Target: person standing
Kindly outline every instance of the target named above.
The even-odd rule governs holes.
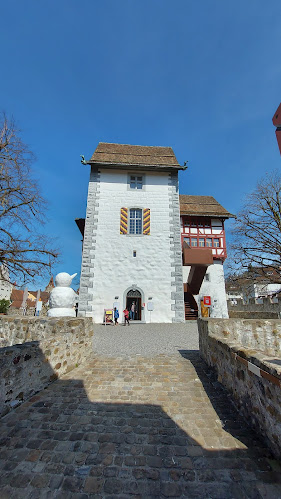
[[[135,303],[133,300],[131,307],[131,319],[134,320],[135,318]]]
[[[124,323],[125,327],[127,322],[129,326],[130,325],[129,322],[129,312],[126,307],[123,311],[124,317]]]
[[[118,325],[119,312],[118,311],[116,307],[114,307],[114,316],[115,326]]]

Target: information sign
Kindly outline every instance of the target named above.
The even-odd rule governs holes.
[[[211,307],[211,297],[209,296],[204,296],[203,301],[205,306],[207,307]]]
[[[105,325],[108,324],[112,324],[113,322],[113,310],[111,309],[104,309],[104,321]]]

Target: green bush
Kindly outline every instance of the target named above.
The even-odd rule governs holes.
[[[9,301],[11,300],[1,299],[0,302],[0,313],[1,313],[7,314],[7,312],[11,302]]]

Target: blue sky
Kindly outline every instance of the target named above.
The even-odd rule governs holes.
[[[57,239],[62,251],[61,261],[53,271],[81,272],[81,237],[73,219],[85,216],[89,167],[80,165],[80,153],[90,158],[99,141],[149,145],[172,146],[179,162],[189,161],[188,171],[180,174],[180,192],[185,194],[212,195],[230,212],[237,213],[246,193],[254,188],[257,180],[268,170],[280,168],[280,157],[271,119],[281,100],[281,1],[239,0],[233,2],[222,0],[79,0],[0,0],[1,14],[0,42],[1,46],[0,108],[15,118],[22,131],[22,138],[36,154],[35,175],[39,178],[43,193],[49,202],[48,222],[44,230]]]

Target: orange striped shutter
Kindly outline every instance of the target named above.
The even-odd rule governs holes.
[[[149,210],[148,208],[143,210],[143,234],[146,235],[150,235],[150,208]]]
[[[120,234],[127,234],[128,230],[128,209],[123,207],[122,206],[120,213]]]

